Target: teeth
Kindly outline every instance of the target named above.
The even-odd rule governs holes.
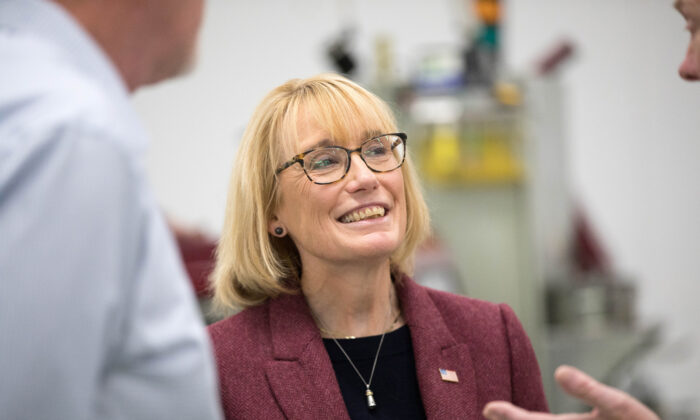
[[[350,213],[342,217],[341,220],[344,223],[350,223],[371,218],[382,217],[385,213],[385,209],[380,206],[373,206]]]

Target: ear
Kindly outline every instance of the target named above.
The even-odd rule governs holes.
[[[268,232],[272,235],[278,237],[282,237],[286,235],[286,230],[282,224],[276,216],[273,216],[268,222]]]

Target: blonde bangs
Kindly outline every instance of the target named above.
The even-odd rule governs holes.
[[[288,108],[283,124],[285,128],[282,137],[285,160],[305,150],[299,150],[298,122],[301,115],[307,118],[320,128],[326,131],[334,144],[346,147],[350,147],[374,135],[397,131],[396,124],[389,107],[376,96],[366,91],[361,91],[357,85],[352,85],[341,79],[333,80],[334,84],[322,79],[309,81],[297,91]]]

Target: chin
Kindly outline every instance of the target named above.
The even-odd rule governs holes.
[[[388,258],[398,249],[401,244],[399,240],[395,239],[384,238],[383,240],[357,241],[354,245],[354,251],[352,254],[357,255],[359,259],[377,259]]]
[[[155,67],[152,72],[151,76],[144,85],[154,84],[169,79],[184,76],[190,73],[194,70],[196,62],[196,50],[191,48],[183,48],[176,51],[177,54],[171,54],[170,56],[164,57],[162,59]]]

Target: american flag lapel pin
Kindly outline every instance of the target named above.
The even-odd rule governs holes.
[[[439,370],[442,381],[458,383],[459,382],[458,377],[456,371],[444,369],[440,368]]]

